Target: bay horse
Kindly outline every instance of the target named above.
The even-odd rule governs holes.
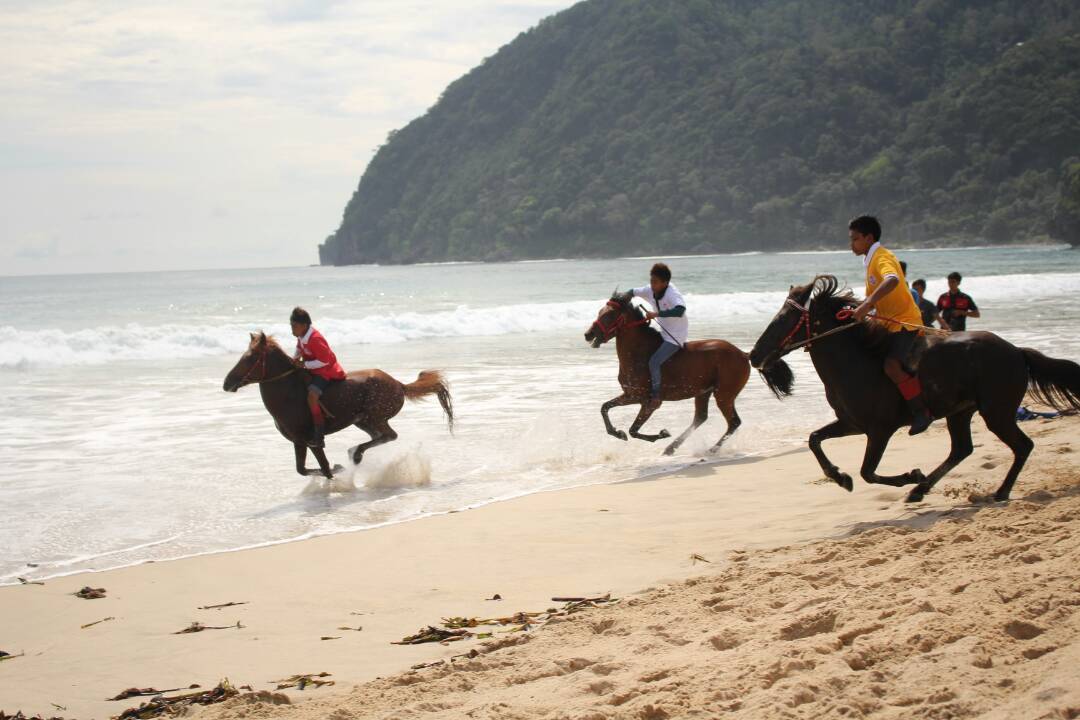
[[[991,431],[1014,452],[1014,460],[995,496],[996,501],[1008,500],[1014,483],[1035,444],[1017,425],[1016,412],[1026,394],[1059,410],[1080,410],[1080,365],[1072,361],[1050,358],[1031,348],[1018,348],[990,331],[954,332],[944,338],[927,340],[913,370],[922,383],[928,408],[934,418],[945,418],[951,439],[951,453],[926,477],[918,468],[897,476],[879,476],[876,471],[892,434],[911,423],[912,415],[897,388],[882,371],[889,333],[881,323],[855,323],[843,311],[859,304],[850,291],[840,291],[837,278],[821,274],[806,285],[792,287],[783,306],[757,341],[749,357],[755,367],[766,369],[798,346],[805,346],[825,387],[827,401],[836,413],[837,420],[811,433],[808,444],[826,476],[850,492],[853,479],[828,460],[821,447],[823,440],[865,433],[867,441],[860,473],[865,482],[895,486],[915,485],[906,498],[908,502],[919,502],[946,473],[974,452],[969,424],[977,411]]]
[[[446,416],[449,428],[453,432],[453,409],[448,385],[439,371],[423,371],[413,383],[404,384],[377,368],[348,373],[344,381],[330,383],[320,399],[326,412],[326,435],[354,425],[369,435],[370,440],[356,447],[352,456],[353,462],[359,465],[366,450],[392,441],[398,437],[387,421],[398,414],[406,400],[417,401],[431,395],[436,396]],[[251,335],[249,347],[225,378],[222,388],[227,392],[235,392],[245,385],[258,384],[264,405],[273,418],[278,431],[294,445],[297,472],[304,476],[321,474],[329,480],[333,476],[323,448],[311,448],[320,470],[306,469],[308,443],[314,423],[307,405],[307,373],[294,365],[292,359],[273,338],[261,333]]]
[[[727,422],[727,430],[712,449],[717,450],[738,428],[742,422],[735,408],[735,400],[750,376],[750,365],[747,354],[729,342],[716,339],[689,342],[662,366],[661,401],[695,400],[695,414],[691,425],[665,449],[664,454],[671,455],[708,417],[710,394]],[[654,411],[649,405],[651,383],[648,365],[649,358],[662,342],[661,332],[651,327],[639,308],[632,303],[632,292],[615,292],[584,335],[594,349],[615,338],[619,367],[618,380],[624,392],[601,405],[601,414],[608,434],[625,441],[628,434],[613,427],[608,412],[613,407],[638,404],[642,407],[629,429],[630,437],[652,442],[671,437],[666,429],[654,435],[638,432]],[[778,361],[762,374],[768,386],[778,398],[791,394],[793,375],[786,363]]]

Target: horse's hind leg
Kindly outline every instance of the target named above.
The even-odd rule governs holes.
[[[368,434],[371,438],[368,442],[360,444],[355,450],[353,454],[353,461],[355,465],[361,462],[364,452],[370,448],[396,440],[398,436],[396,432],[391,428],[386,419],[379,420],[359,422],[355,425]]]
[[[897,487],[924,482],[926,477],[918,469],[896,476],[885,476],[877,475],[876,471],[893,432],[887,433],[869,433],[862,466],[860,470],[860,475],[867,483],[876,484],[882,484]]]
[[[1012,488],[1034,445],[1033,441],[1020,429],[1015,420],[1015,411],[1002,411],[991,414],[987,412],[980,411],[989,429],[1014,452],[1014,460],[1004,480],[995,494],[995,501],[1005,501],[1009,499]]]
[[[695,430],[708,419],[708,406],[709,398],[708,393],[695,398],[695,414],[690,426],[673,441],[664,451],[664,455],[672,455]]]
[[[970,410],[947,417],[947,424],[951,439],[951,449],[949,455],[942,464],[935,468],[925,480],[912,489],[907,497],[905,502],[920,502],[936,483],[973,452],[973,447],[970,424],[975,410]]]
[[[640,433],[639,429],[646,423],[653,413],[655,409],[650,409],[648,402],[642,402],[640,411],[633,422],[629,429],[629,436],[649,442],[653,442],[670,437],[670,433],[665,429],[654,435]]]
[[[712,452],[718,451],[726,440],[735,433],[742,423],[734,404],[734,398],[721,398],[716,395],[716,401],[717,405],[727,422],[727,429],[724,434],[712,448]]]
[[[853,490],[853,483],[851,478],[848,474],[841,472],[839,468],[831,462],[824,452],[821,445],[824,440],[858,434],[862,432],[845,421],[839,419],[811,433],[808,441],[809,447],[826,477],[832,480],[849,492]]]

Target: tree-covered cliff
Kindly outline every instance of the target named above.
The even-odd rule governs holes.
[[[880,215],[892,240],[906,243],[955,237],[1007,242],[1056,233],[1070,224],[1060,194],[1076,184],[1076,155],[1080,154],[1080,3],[1064,0],[586,0],[539,23],[448,87],[430,111],[389,136],[364,173],[337,230],[319,249],[323,264],[583,256],[779,249],[843,242],[846,219],[864,210]]]

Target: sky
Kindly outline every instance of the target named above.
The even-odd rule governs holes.
[[[573,4],[570,0],[459,0],[427,3],[408,0],[321,0],[118,2],[111,0],[0,0],[0,275],[282,266],[318,263],[317,245],[335,230],[365,167],[388,133],[424,113],[450,83],[544,17]]]

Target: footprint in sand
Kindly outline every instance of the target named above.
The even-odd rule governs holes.
[[[992,461],[981,463],[980,467],[985,470],[989,470],[993,469],[997,467],[997,463]]]

